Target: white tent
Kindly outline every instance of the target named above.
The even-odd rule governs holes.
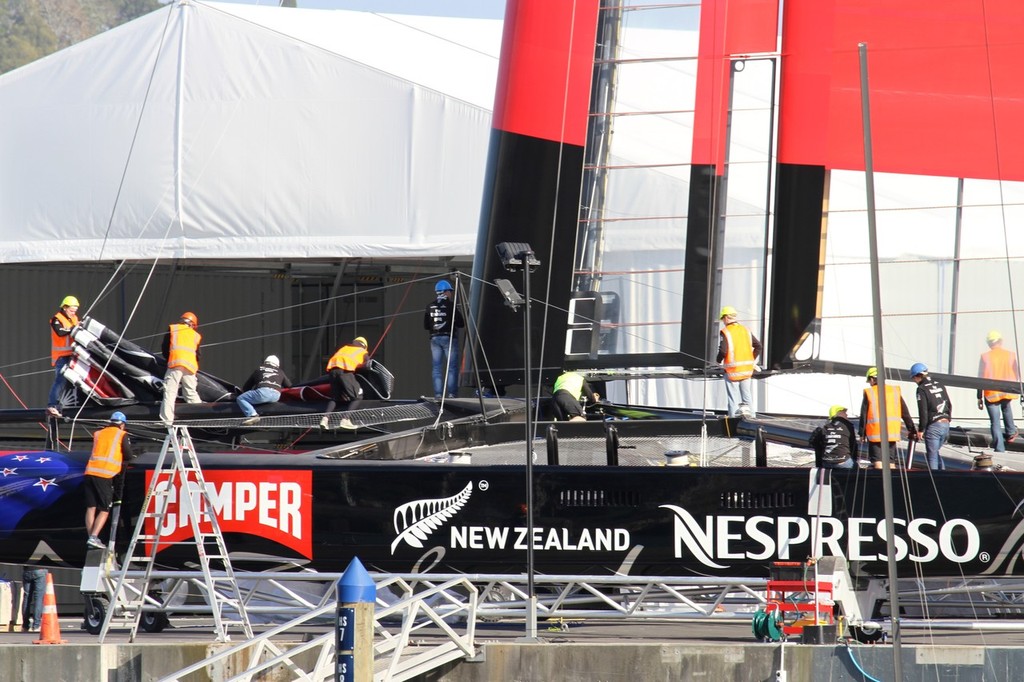
[[[252,258],[431,257],[474,253],[500,43],[501,21],[398,17],[347,11],[303,10],[180,0],[160,10],[0,77],[0,262],[119,260],[127,258]]]

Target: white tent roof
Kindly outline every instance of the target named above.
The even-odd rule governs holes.
[[[358,12],[290,9],[184,0],[0,77],[0,262],[145,258],[273,258],[410,257],[466,255],[474,253],[502,22],[493,20],[390,16]]]

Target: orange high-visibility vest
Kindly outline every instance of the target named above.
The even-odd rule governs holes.
[[[364,365],[368,354],[366,349],[358,345],[345,345],[339,349],[329,360],[327,366],[328,371],[334,368],[340,368],[345,371],[353,372]]]
[[[169,354],[167,361],[167,368],[180,368],[192,374],[198,373],[198,365],[197,350],[201,340],[201,335],[187,324],[176,323],[169,326],[170,334]]]
[[[51,366],[54,366],[59,358],[73,355],[72,346],[72,338],[70,334],[63,336],[58,335],[51,326],[50,332],[51,334]],[[78,319],[76,314],[67,315],[63,309],[57,312],[55,316],[64,328],[69,328],[78,324]]]
[[[1017,369],[1016,356],[1013,352],[1001,347],[996,347],[982,354],[981,359],[981,373],[982,378],[1006,381],[1019,381]],[[994,390],[983,390],[985,402],[993,403],[1008,399],[1012,400],[1017,398],[1017,395]]]
[[[754,361],[751,331],[738,323],[732,323],[725,326],[721,331],[727,341],[727,350],[723,365],[727,379],[734,382],[742,381],[752,377],[754,370]]]
[[[894,442],[900,440],[902,415],[902,400],[899,386],[886,384],[886,391],[887,433],[889,442]],[[865,435],[870,442],[881,443],[880,424],[880,412],[878,398],[878,385],[873,385],[863,390],[868,402],[868,410],[865,425]]]
[[[92,453],[85,469],[85,474],[103,478],[112,478],[120,472],[122,467],[122,442],[125,436],[125,431],[120,426],[110,425],[95,433]]]

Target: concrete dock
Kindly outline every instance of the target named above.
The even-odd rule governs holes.
[[[565,630],[542,622],[536,642],[523,642],[523,624],[480,624],[477,631],[478,656],[473,661],[457,661],[418,678],[430,682],[562,682],[665,680],[698,680],[742,682],[828,680],[838,681],[893,680],[892,645],[755,643],[747,624],[735,621],[670,623],[622,622],[571,622]],[[37,633],[0,633],[0,680],[30,682],[127,682],[159,680],[231,644],[215,644],[209,624],[197,619],[155,634],[141,633],[131,645],[124,630],[111,633],[104,644],[79,629],[80,621],[64,618],[61,625],[65,645],[32,645]],[[946,680],[999,682],[1024,679],[1024,623],[1008,623],[1002,632],[942,632],[906,631],[901,646],[905,682]],[[241,670],[247,661],[235,658],[208,668],[206,674],[188,677],[189,682],[225,679]],[[325,631],[311,628],[292,637],[299,642]],[[283,670],[262,680],[285,680],[293,678]],[[421,643],[429,646],[429,635]]]

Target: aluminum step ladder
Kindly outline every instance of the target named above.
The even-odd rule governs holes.
[[[102,644],[115,614],[120,610],[131,622],[129,642],[134,642],[145,605],[161,609],[161,602],[149,594],[157,551],[168,546],[190,545],[195,547],[202,575],[201,582],[195,581],[212,612],[218,642],[230,641],[227,626],[240,625],[249,640],[254,636],[238,583],[230,559],[194,445],[187,426],[170,426],[158,457],[136,525],[98,638]],[[171,543],[161,533],[172,496],[177,498],[178,514],[187,518],[191,526],[191,537]],[[126,585],[128,572],[145,572],[140,585]],[[220,563],[221,569],[214,570],[210,565]]]

